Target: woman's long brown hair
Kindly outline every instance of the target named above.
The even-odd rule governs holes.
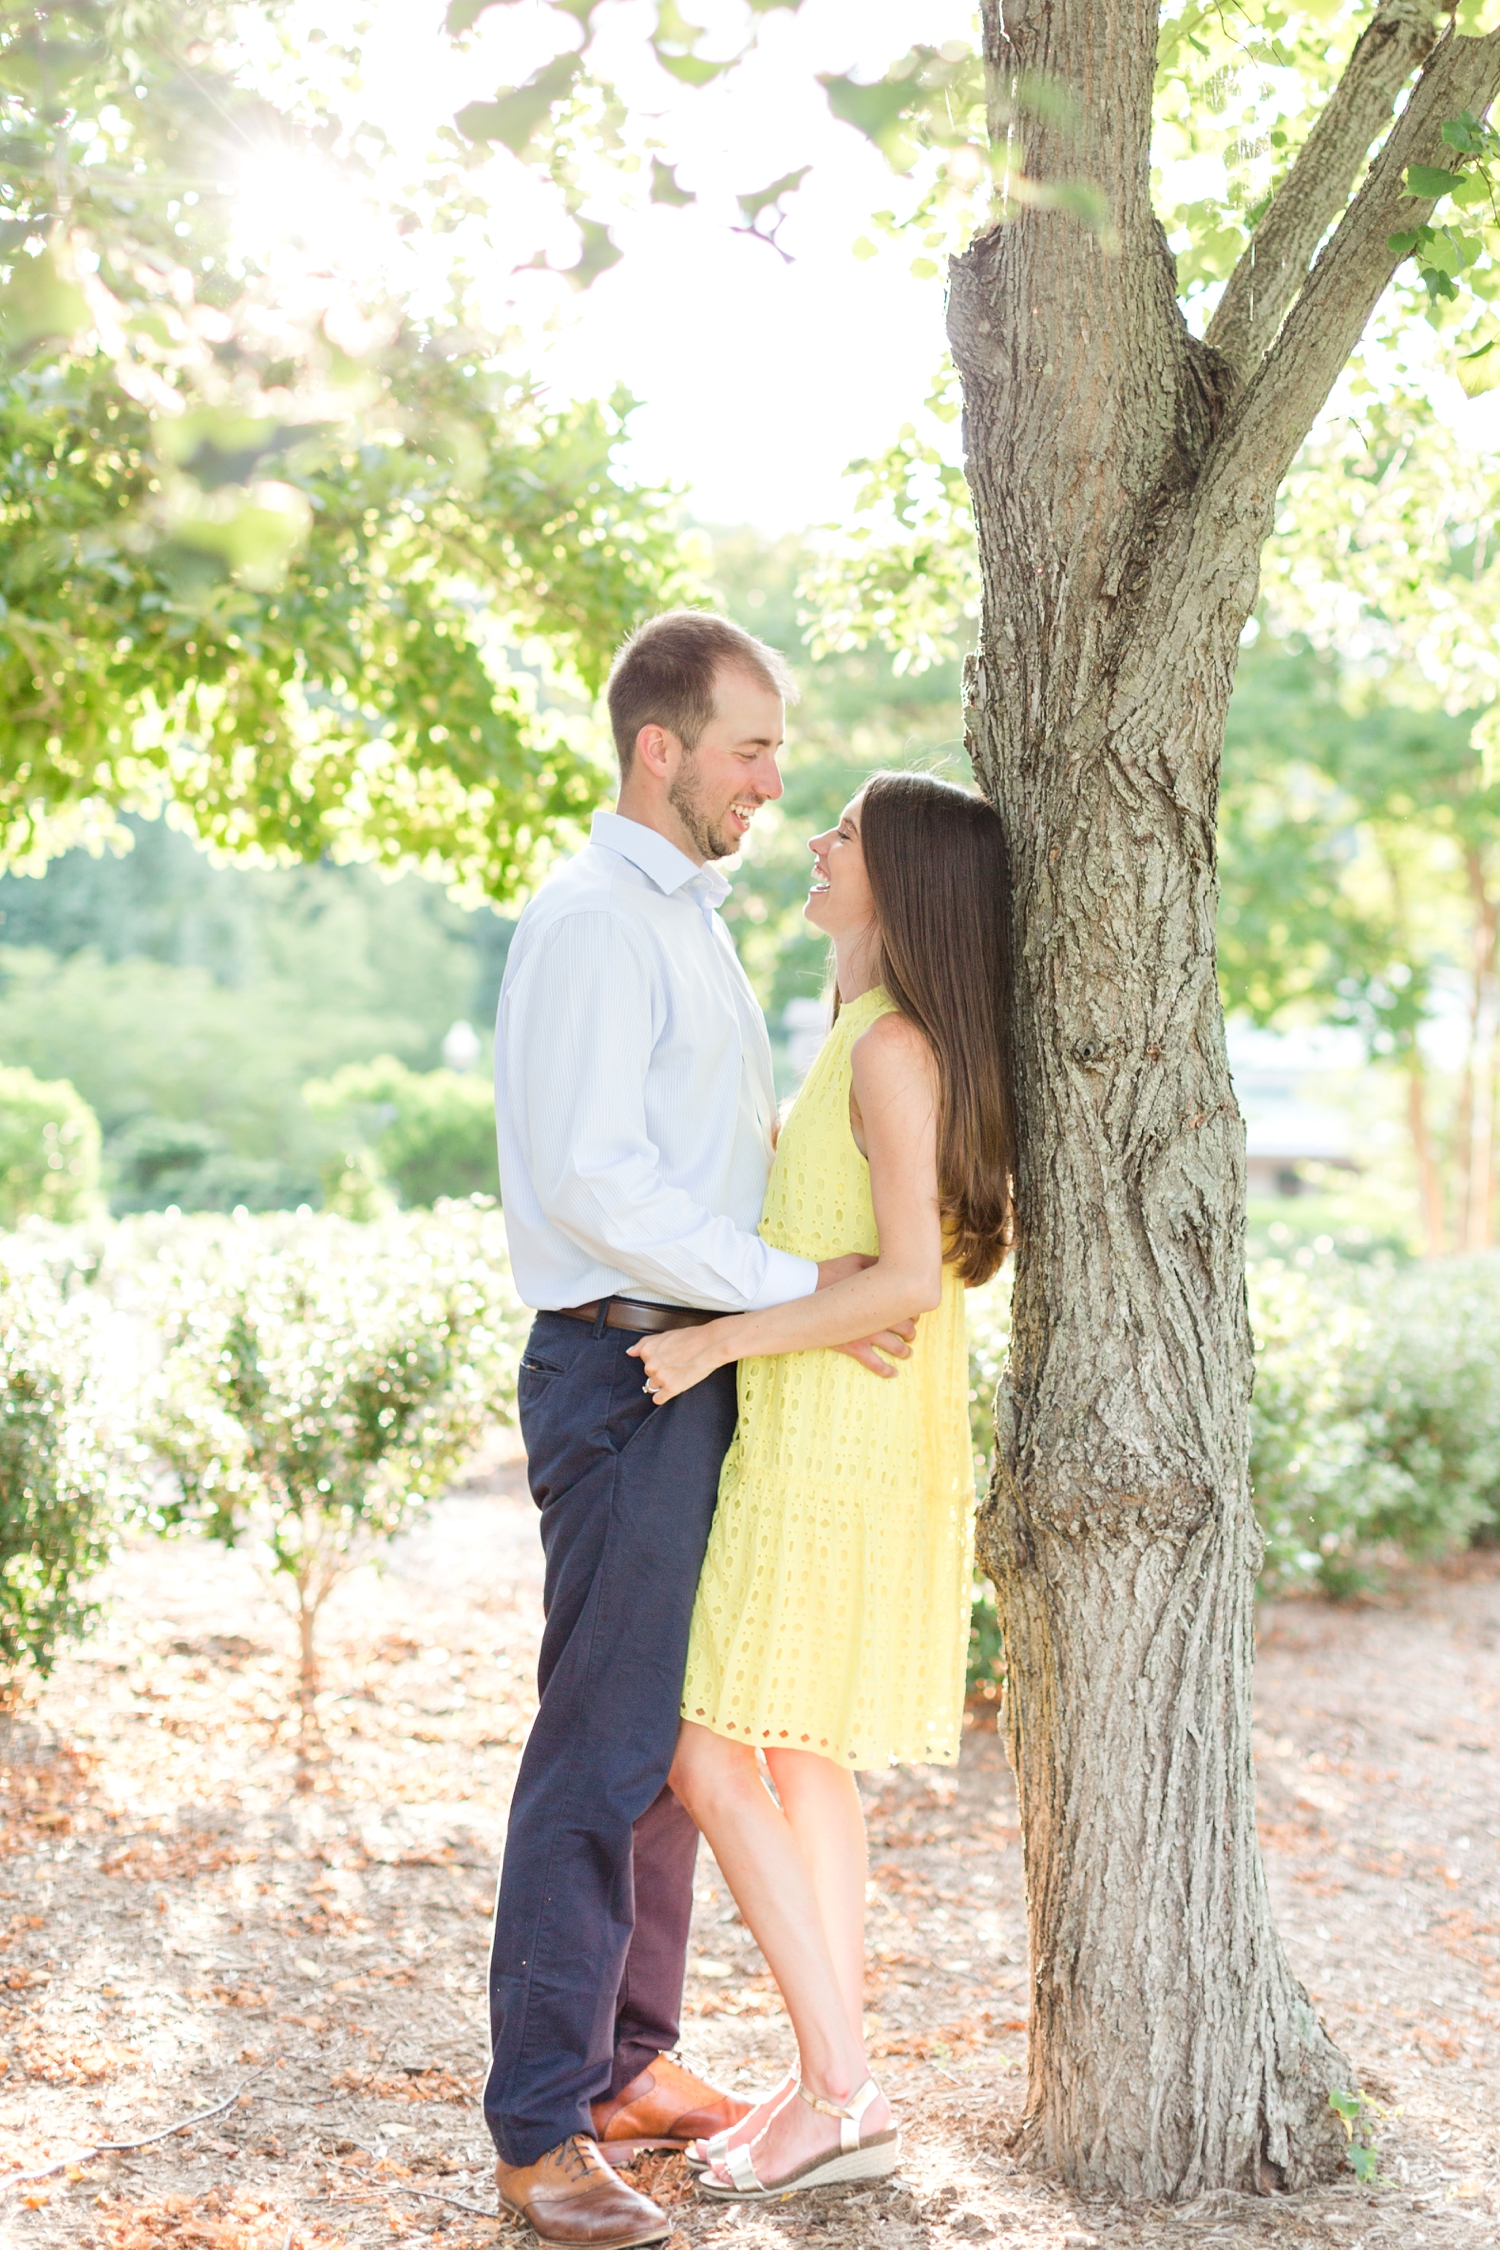
[[[936,1057],[940,1091],[937,1149],[940,1203],[948,1239],[947,1258],[969,1286],[989,1280],[1015,1243],[1014,1135],[1005,1008],[1007,865],[1001,820],[985,800],[951,783],[919,772],[879,772],[870,779],[859,801],[859,830],[880,933],[880,980],[901,1014],[923,1031]]]

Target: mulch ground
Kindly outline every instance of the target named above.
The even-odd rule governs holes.
[[[525,2234],[495,2221],[490,2152],[478,2113],[487,1927],[509,1786],[528,1719],[540,1595],[535,1526],[518,1463],[497,1454],[390,1561],[345,1585],[324,1620],[326,1763],[297,1791],[289,1624],[246,1560],[190,1543],[136,1545],[109,1574],[110,1622],[0,1734],[0,2170],[67,2169],[0,2195],[0,2237],[42,2250],[327,2250],[425,2233],[458,2250]],[[921,1769],[870,1785],[872,2045],[905,2129],[901,2173],[876,2191],[826,2192],[768,2209],[703,2208],[676,2160],[645,2159],[636,2176],[672,2208],[675,2250],[772,2250],[801,2241],[910,2250],[1226,2245],[1496,2245],[1500,2233],[1500,1559],[1479,1556],[1376,1607],[1279,1606],[1264,1613],[1257,1689],[1264,1840],[1277,1911],[1293,1959],[1336,2037],[1389,2112],[1381,2130],[1382,2183],[1264,2201],[1214,2195],[1177,2211],[1089,2202],[1014,2166],[1006,2150],[1023,2083],[1027,1984],[1015,1800],[990,1712],[977,1713],[957,1774]],[[786,2056],[787,2027],[761,1961],[704,1854],[683,2049],[689,2062],[738,2087],[768,2083]],[[211,2109],[199,2124],[132,2153],[77,2159],[100,2140],[136,2140]]]

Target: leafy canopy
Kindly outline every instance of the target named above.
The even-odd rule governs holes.
[[[614,465],[630,402],[549,408],[455,306],[418,320],[389,281],[286,238],[253,253],[242,226],[248,184],[287,172],[310,204],[403,227],[437,223],[438,182],[423,208],[394,209],[378,143],[309,78],[276,105],[257,89],[230,8],[157,0],[68,0],[64,6],[0,6],[0,817],[0,859],[33,867],[68,841],[106,832],[117,808],[173,798],[207,842],[305,860],[325,852],[423,864],[497,897],[527,878],[547,833],[594,802],[601,784],[580,716],[622,634],[675,587],[675,544],[664,496],[630,488]]]

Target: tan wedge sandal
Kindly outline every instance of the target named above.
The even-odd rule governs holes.
[[[721,2159],[729,2174],[729,2183],[722,2183],[705,2174],[697,2182],[702,2193],[714,2199],[753,2202],[826,2186],[859,2182],[885,2176],[894,2170],[899,2159],[899,2133],[895,2126],[865,2137],[860,2130],[860,2120],[880,2093],[873,2080],[869,2080],[844,2104],[836,2104],[810,2094],[804,2084],[798,2087],[799,2096],[815,2109],[840,2120],[840,2149],[813,2158],[775,2181],[763,2182],[756,2175],[751,2146],[742,2145],[729,2149]]]

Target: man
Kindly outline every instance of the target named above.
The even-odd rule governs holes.
[[[771,1152],[775,1100],[766,1027],[717,910],[730,886],[713,863],[737,851],[758,807],[782,794],[777,761],[792,682],[778,653],[712,613],[677,611],[649,621],[620,651],[607,692],[621,775],[617,812],[596,814],[589,846],[551,877],[522,916],[508,955],[496,1035],[496,1100],[503,1199],[516,1283],[538,1313],[521,1366],[520,1414],[546,1561],[539,1711],[517,1775],[497,1908],[490,1977],[493,2057],[485,2094],[502,2204],[528,2218],[545,2243],[619,2250],[664,2239],[669,2220],[612,2169],[645,2147],[676,2148],[735,2122],[746,2110],[674,2061],[698,1834],[665,1783],[675,1747],[690,1614],[737,1402],[732,1366],[657,1410],[628,1351],[642,1332],[792,1300],[860,1268],[856,1255],[819,1266],[768,1247],[756,1234]],[[851,1347],[876,1373],[891,1373],[871,1344],[902,1356],[906,1345],[892,1335]]]

